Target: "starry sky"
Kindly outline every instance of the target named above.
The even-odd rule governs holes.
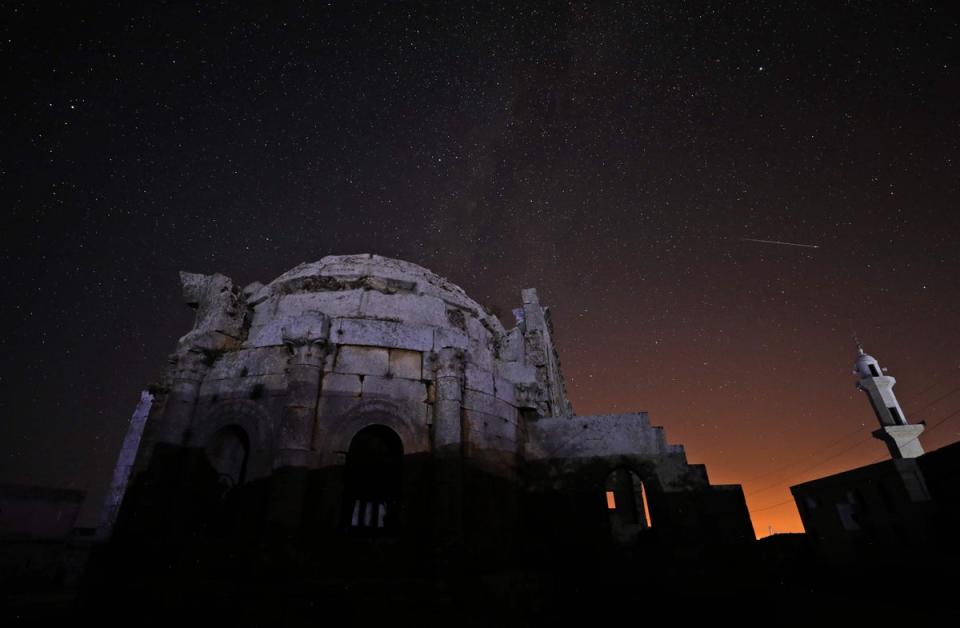
[[[178,338],[192,327],[192,312],[182,303],[177,271],[222,272],[242,286],[330,254],[374,253],[413,261],[449,278],[508,319],[523,287],[536,287],[552,311],[569,395],[578,414],[644,410],[718,483],[743,483],[758,535],[802,529],[787,486],[886,457],[867,400],[853,387],[854,333],[899,382],[896,388],[908,420],[929,422],[922,444],[929,450],[960,439],[960,210],[960,83],[957,15],[922,3],[660,2],[246,3],[4,3],[0,45],[3,74],[0,166],[4,284],[0,421],[0,481],[77,487],[91,491],[85,518],[93,520],[140,389],[157,379]],[[816,245],[810,248],[745,241],[744,237]]]

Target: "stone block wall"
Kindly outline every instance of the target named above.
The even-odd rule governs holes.
[[[231,508],[248,538],[279,539],[281,545],[307,529],[333,532],[343,521],[345,463],[355,435],[370,424],[386,425],[397,434],[403,449],[403,534],[414,534],[426,548],[465,542],[487,559],[514,542],[523,516],[532,539],[541,537],[544,525],[560,534],[601,531],[609,525],[603,497],[604,482],[615,469],[631,469],[665,505],[670,493],[710,488],[704,467],[687,463],[682,446],[668,444],[661,427],[651,426],[646,413],[575,416],[567,399],[549,311],[532,288],[523,291],[511,330],[452,283],[414,264],[370,255],[332,256],[294,268],[266,285],[256,282],[239,291],[222,275],[183,274],[185,299],[199,311],[193,330],[181,338],[160,381],[150,388],[154,396],[134,471],[155,470],[135,487],[144,506],[126,525],[147,540],[168,527],[165,517],[184,530],[225,507],[218,482],[226,477],[244,476]],[[231,429],[240,434],[233,446],[248,449],[242,473],[224,474],[220,461],[239,460],[209,448]],[[366,550],[335,535],[308,535],[300,540],[322,555]]]

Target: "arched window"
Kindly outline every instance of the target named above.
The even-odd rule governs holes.
[[[636,474],[628,469],[616,469],[608,475],[605,484],[605,501],[609,517],[611,533],[615,542],[620,543],[630,543],[636,540],[636,536],[639,531],[650,527],[649,509],[644,484]]]
[[[369,534],[390,534],[398,531],[399,515],[403,450],[401,439],[393,430],[381,425],[373,425],[360,430],[352,439],[346,460],[342,527],[351,532]]]
[[[222,428],[214,434],[207,445],[206,452],[210,464],[218,475],[218,481],[225,491],[243,483],[245,479],[247,463],[249,455],[249,437],[241,427],[234,425],[230,425]]]

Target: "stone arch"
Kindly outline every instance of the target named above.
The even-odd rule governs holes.
[[[250,449],[250,440],[246,431],[240,426],[233,424],[224,427],[217,431],[206,444],[205,449],[208,460],[218,476],[218,481],[227,489],[238,486],[245,481]]]
[[[272,468],[271,454],[274,437],[273,421],[263,408],[253,401],[238,399],[219,402],[199,421],[195,421],[192,428],[189,442],[191,446],[207,449],[217,435],[231,429],[242,432],[246,436],[248,451],[247,461],[244,471],[244,481],[269,475]]]
[[[622,545],[634,543],[639,532],[650,527],[650,514],[646,491],[649,487],[637,472],[629,466],[619,466],[609,471],[604,481],[604,495],[612,540],[617,544]]]
[[[344,469],[343,504],[341,510],[341,528],[349,532],[368,534],[395,534],[399,528],[404,448],[399,435],[389,427],[375,424],[364,427],[355,434],[351,440]]]
[[[384,400],[362,400],[347,411],[325,422],[318,427],[319,442],[315,442],[315,448],[324,453],[322,458],[326,464],[335,464],[344,460],[338,458],[349,450],[353,437],[366,426],[379,425],[389,428],[396,433],[400,440],[405,455],[425,452],[429,450],[429,438],[424,417],[417,419],[406,414],[398,404]]]

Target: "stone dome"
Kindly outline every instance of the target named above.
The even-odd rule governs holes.
[[[311,263],[303,263],[281,275],[266,285],[254,284],[246,288],[247,304],[255,310],[246,346],[265,346],[282,343],[283,325],[300,324],[312,315],[321,314],[330,319],[349,319],[390,322],[408,328],[407,341],[399,339],[396,344],[386,340],[386,344],[418,350],[432,349],[444,340],[432,339],[427,347],[426,328],[458,331],[476,340],[491,341],[506,334],[498,318],[466,294],[463,289],[429,270],[411,262],[370,254],[328,256]],[[376,344],[370,341],[356,344]]]
[[[416,264],[375,255],[347,255],[301,264],[265,285],[256,281],[239,291],[226,276],[181,272],[185,301],[197,310],[194,328],[180,340],[168,381],[198,383],[197,414],[206,417],[193,422],[190,438],[200,444],[210,441],[239,404],[265,416],[241,426],[248,434],[264,429],[254,450],[268,453],[250,463],[259,469],[268,469],[270,455],[276,464],[300,464],[300,456],[317,457],[311,464],[336,464],[338,452],[347,451],[357,430],[376,422],[398,433],[405,453],[420,453],[469,443],[472,451],[516,458],[518,416],[561,417],[572,415],[551,333],[549,314],[534,289],[521,290],[523,317],[509,330],[490,312],[453,283]],[[171,422],[168,427],[172,439],[182,439],[183,422]],[[294,444],[272,446],[273,439],[288,440],[297,434]],[[217,414],[222,407],[229,407],[229,414]]]

